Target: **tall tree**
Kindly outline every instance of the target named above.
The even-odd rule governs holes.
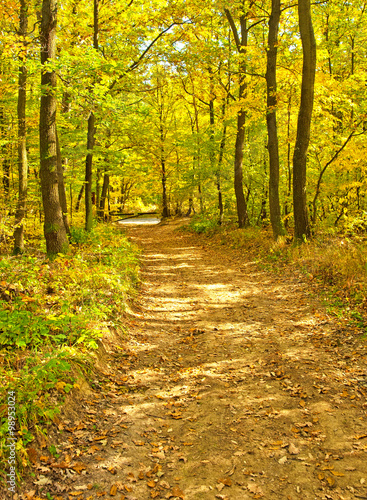
[[[56,50],[57,0],[43,0],[40,35],[41,47],[41,62],[42,66],[41,77],[41,94],[39,130],[40,134],[40,176],[44,215],[44,233],[46,241],[47,253],[52,256],[58,253],[65,253],[69,247],[59,198],[57,160],[56,113],[56,72],[47,68],[47,63],[55,60]]]
[[[279,157],[278,138],[276,113],[278,97],[277,96],[277,80],[276,73],[278,36],[280,15],[280,0],[272,0],[272,9],[269,21],[268,46],[267,49],[267,69],[266,73],[267,93],[267,113],[266,117],[267,121],[268,139],[269,167],[269,199],[270,217],[274,238],[276,239],[280,236],[285,234],[285,230],[281,218],[279,195]]]
[[[298,8],[299,26],[302,44],[303,56],[302,84],[301,91],[301,99],[297,127],[297,134],[293,158],[293,199],[294,211],[295,239],[301,241],[310,236],[310,226],[308,217],[306,191],[306,180],[307,154],[310,137],[310,131],[314,97],[314,88],[316,65],[316,43],[313,29],[310,4],[310,0],[298,0]]]
[[[25,64],[26,52],[26,40],[28,20],[28,6],[26,0],[20,0],[19,21],[19,35],[21,40],[22,48],[19,58],[20,62],[18,80],[18,102],[17,107],[18,129],[18,173],[19,177],[18,196],[17,206],[15,218],[14,243],[13,253],[18,254],[24,252],[24,227],[23,222],[26,212],[27,186],[28,165],[27,162],[26,137],[26,96],[27,74],[27,68]]]
[[[237,128],[235,148],[234,171],[234,186],[236,198],[238,222],[239,228],[249,225],[249,219],[247,209],[247,204],[243,190],[243,151],[245,140],[246,111],[242,104],[237,114]],[[225,12],[232,31],[239,56],[239,92],[238,97],[239,101],[245,98],[247,89],[246,78],[247,69],[246,58],[248,39],[247,17],[245,11],[245,2],[243,1],[241,7],[241,11],[239,19],[240,23],[240,35],[233,18],[229,10],[225,8]]]
[[[85,231],[92,231],[93,216],[92,209],[92,174],[93,152],[95,141],[96,126],[95,125],[95,115],[93,110],[89,113],[88,123],[87,146],[87,151],[85,173]],[[93,29],[93,47],[97,52],[99,47],[98,43],[99,27],[99,0],[94,0]]]

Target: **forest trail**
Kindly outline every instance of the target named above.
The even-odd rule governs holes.
[[[272,274],[261,270],[224,247],[217,249],[195,235],[177,231],[177,222],[153,227],[131,227],[127,233],[143,250],[142,287],[129,324],[129,335],[121,357],[107,358],[106,373],[108,384],[100,381],[102,394],[91,393],[75,411],[75,421],[61,421],[66,431],[58,446],[60,463],[73,459],[72,473],[65,476],[62,467],[49,467],[53,478],[49,487],[54,499],[83,499],[112,498],[131,500],[165,499],[208,500],[216,499],[241,500],[260,498],[272,500],[344,499],[367,498],[367,393],[366,342],[361,342],[359,332],[328,315],[299,277]]]

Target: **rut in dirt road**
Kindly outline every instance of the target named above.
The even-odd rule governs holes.
[[[122,354],[107,355],[103,361],[108,383],[101,381],[100,392],[92,392],[72,410],[61,416],[65,433],[58,445],[60,464],[53,465],[49,476],[55,500],[114,498],[121,500],[175,499],[190,500],[242,500],[260,498],[271,500],[342,499],[367,498],[366,344],[352,328],[329,317],[301,279],[266,273],[224,247],[210,247],[206,240],[178,230],[176,223],[152,227],[131,227],[128,234],[142,249],[142,287],[130,318],[128,340],[116,350]],[[78,454],[76,465],[68,455],[76,450]]]

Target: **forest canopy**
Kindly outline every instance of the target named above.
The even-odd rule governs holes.
[[[113,213],[159,210],[163,216],[200,213],[220,224],[226,218],[235,217],[240,226],[271,223],[275,238],[294,231],[296,238],[307,238],[316,228],[345,226],[365,230],[366,220],[365,130],[366,126],[366,6],[364,2],[327,1],[271,2],[199,0],[174,1],[120,0],[69,1],[44,0],[42,4],[27,0],[17,3],[5,0],[0,5],[0,94],[1,220],[2,238],[14,235],[14,253],[24,251],[23,229],[39,220],[43,221],[48,253],[67,252],[69,226],[82,212],[86,231],[90,231],[95,217],[105,221]]]

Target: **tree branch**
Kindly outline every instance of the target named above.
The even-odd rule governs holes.
[[[239,52],[241,48],[241,44],[239,36],[238,31],[235,24],[232,16],[229,10],[225,8],[224,11],[225,13],[231,28],[234,38],[238,50]]]

